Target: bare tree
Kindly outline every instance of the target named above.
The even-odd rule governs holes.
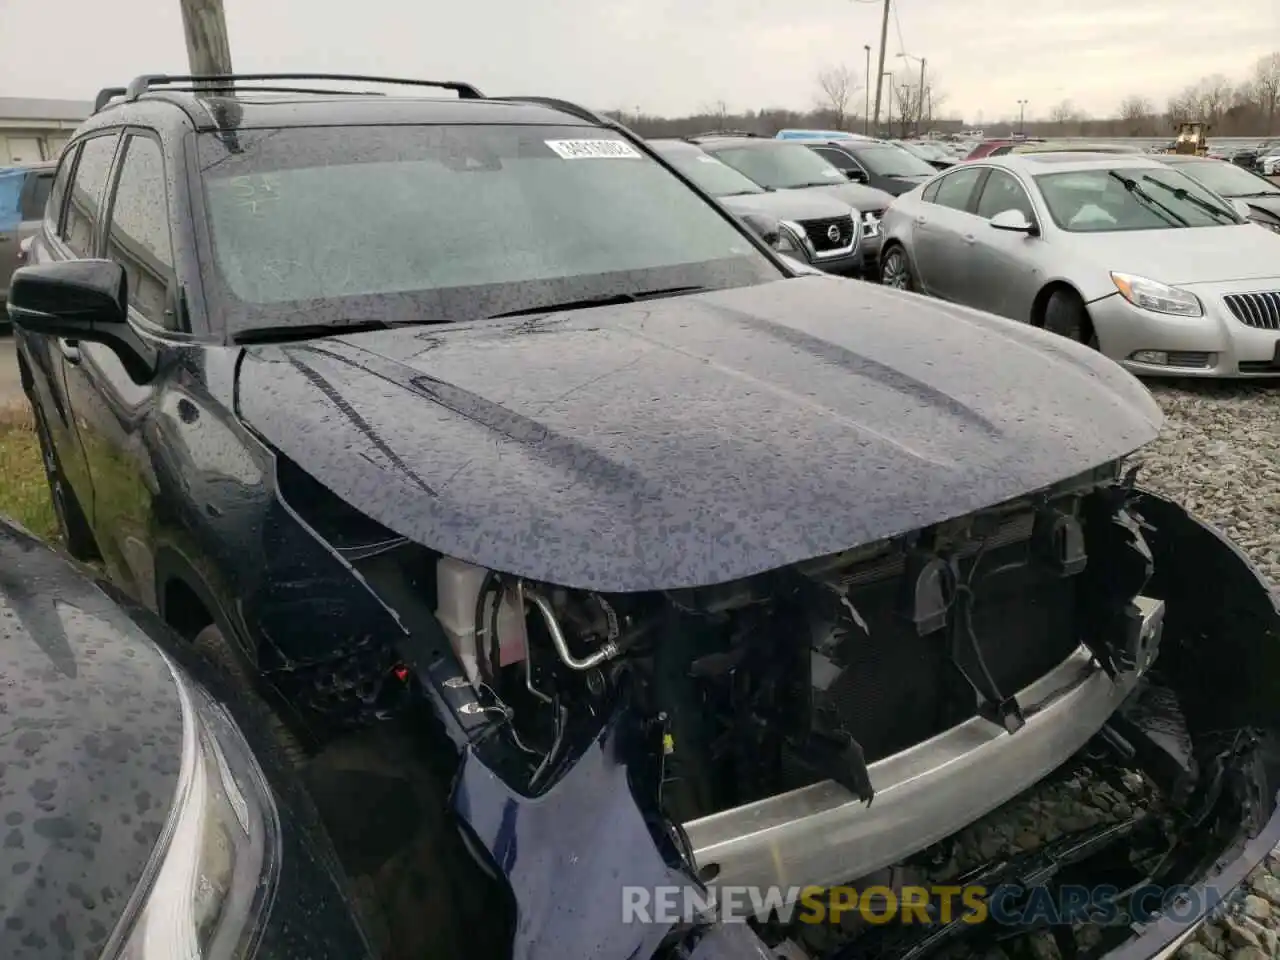
[[[903,136],[914,129],[925,129],[946,101],[946,94],[939,89],[935,74],[926,69],[922,86],[920,74],[914,71],[908,71],[900,75],[895,74],[890,88],[894,107],[894,117],[899,123]]]
[[[1138,95],[1131,95],[1123,100],[1119,108],[1119,118],[1130,136],[1142,136],[1150,134],[1155,113],[1154,105],[1148,98]]]
[[[1216,74],[1202,79],[1199,84],[1200,92],[1200,100],[1206,120],[1214,124],[1218,123],[1231,105],[1234,92],[1234,86],[1228,78],[1221,74]]]
[[[1265,132],[1268,136],[1275,132],[1275,116],[1280,103],[1280,52],[1274,52],[1259,59],[1255,65],[1252,81],[1255,100],[1260,110],[1266,117],[1266,127]]]
[[[821,93],[820,107],[828,110],[834,115],[836,128],[842,128],[849,113],[849,103],[854,93],[858,92],[861,88],[857,81],[857,74],[845,65],[822,69],[817,76],[817,83]]]

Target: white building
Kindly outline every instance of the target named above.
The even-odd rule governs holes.
[[[0,97],[0,165],[11,163],[28,163],[56,158],[73,130],[92,113],[92,102]]]

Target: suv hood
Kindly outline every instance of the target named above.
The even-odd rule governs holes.
[[[868,211],[884,211],[893,201],[893,195],[880,189],[845,181],[845,182],[802,188],[802,192],[830,196],[847,205],[855,207],[864,213]]]
[[[1133,273],[1155,281],[1175,285],[1280,278],[1280,235],[1247,223],[1201,228],[1064,235],[1077,238],[1078,249],[1102,270]]]
[[[736,213],[762,215],[777,219],[799,221],[840,217],[850,215],[852,205],[832,197],[827,197],[810,190],[780,190],[765,193],[723,197],[719,199],[723,205]]]
[[[1154,438],[1162,415],[1139,381],[1093,351],[1023,324],[862,283],[800,278],[728,291],[528,318],[355,334],[293,344],[246,347],[237,382],[237,410],[251,428],[332,492],[394,532],[469,563],[568,587],[624,592],[696,586],[732,580],[902,533],[1017,497],[1121,457]]]

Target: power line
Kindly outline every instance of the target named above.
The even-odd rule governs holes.
[[[897,4],[892,6],[892,12],[899,45],[899,54],[906,52],[905,44],[898,14]]]

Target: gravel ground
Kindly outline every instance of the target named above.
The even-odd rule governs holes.
[[[1138,482],[1179,501],[1202,518],[1225,529],[1256,561],[1274,584],[1280,584],[1280,385],[1222,383],[1171,385],[1155,383],[1151,386],[1168,419],[1161,437],[1134,460],[1144,464]]]

